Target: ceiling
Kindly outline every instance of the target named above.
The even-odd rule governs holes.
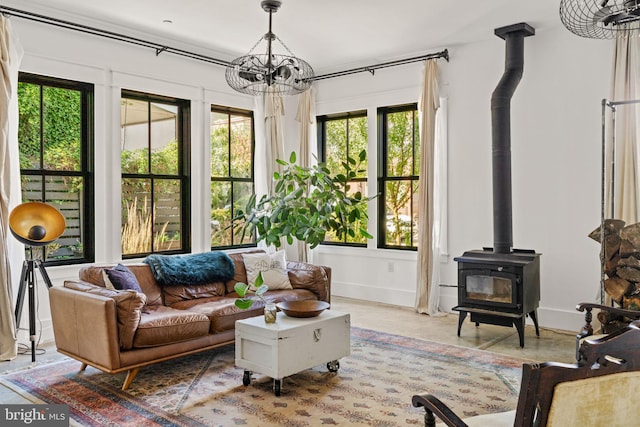
[[[383,62],[432,53],[448,48],[453,57],[456,45],[492,38],[494,28],[525,21],[539,32],[562,25],[558,13],[560,0],[283,0],[279,11],[273,14],[273,31],[293,53],[309,62],[318,74],[371,65]],[[227,61],[247,53],[268,30],[268,14],[260,7],[260,0],[120,0],[98,1],[76,0],[0,0],[2,6],[40,14],[165,44]]]

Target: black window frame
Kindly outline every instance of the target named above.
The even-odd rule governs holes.
[[[231,184],[230,194],[231,218],[234,218],[234,193],[233,188],[235,183],[251,183],[252,187],[252,194],[255,194],[255,163],[256,159],[255,154],[255,118],[253,110],[246,110],[238,108],[212,104],[211,106],[210,113],[227,114],[229,122],[228,131],[228,160],[229,162],[228,167],[229,175],[224,177],[220,176],[214,176],[210,172],[210,182],[227,182]],[[247,178],[245,177],[235,177],[231,176],[231,131],[232,127],[230,121],[232,115],[237,116],[243,116],[251,119],[251,176]],[[256,247],[255,235],[252,237],[251,242],[245,243],[233,244],[236,237],[235,227],[231,233],[232,245],[215,246],[211,246],[211,250],[221,250],[236,249]]]
[[[73,258],[54,258],[48,259],[43,255],[45,266],[56,266],[95,262],[95,206],[94,202],[95,194],[95,182],[94,167],[95,121],[94,84],[25,72],[19,72],[17,82],[38,85],[40,88],[40,169],[20,169],[21,176],[37,176],[41,178],[41,202],[46,202],[46,177],[56,176],[61,177],[78,177],[82,179],[84,196],[82,201],[81,208],[84,212],[80,222],[80,227],[82,238],[82,256]],[[44,106],[42,93],[43,87],[51,87],[80,91],[81,115],[81,160],[80,171],[71,171],[51,170],[43,168],[44,139],[43,134],[43,116]]]
[[[153,179],[176,179],[180,180],[181,200],[181,247],[175,250],[161,251],[154,251],[153,234],[152,232],[151,252],[131,254],[122,254],[122,259],[130,259],[143,257],[152,254],[160,254],[165,255],[187,253],[191,252],[191,129],[191,106],[189,100],[142,92],[126,89],[121,89],[121,99],[131,99],[150,103],[159,103],[173,105],[179,107],[176,119],[176,134],[180,136],[178,155],[178,175],[153,174],[150,162],[148,172],[143,174],[121,173],[121,179],[150,179],[152,183],[152,201],[153,199]],[[151,140],[151,129],[147,137]],[[148,126],[151,127],[151,121],[148,121]],[[149,162],[150,158],[151,150],[149,150]]]
[[[395,245],[387,244],[386,239],[387,215],[386,208],[386,183],[393,181],[404,181],[409,180],[413,182],[419,181],[419,175],[393,176],[388,176],[388,136],[387,132],[388,124],[387,117],[389,114],[402,112],[413,111],[414,115],[414,124],[418,119],[418,103],[409,103],[400,105],[381,107],[377,109],[378,123],[378,143],[379,147],[378,168],[378,189],[380,196],[378,202],[378,248],[385,249],[393,249],[409,251],[418,251],[417,242],[413,240],[414,232],[411,233],[411,246]],[[414,131],[412,139],[413,140],[414,156],[413,155],[414,166],[411,170],[415,171],[415,157],[416,141],[419,150],[420,138],[419,131],[415,132],[416,126],[411,127]],[[411,197],[417,197],[417,193],[413,192]],[[413,207],[413,200],[411,204]]]
[[[358,153],[350,153],[349,146],[349,130],[348,119],[368,117],[367,110],[358,110],[354,111],[321,115],[316,117],[317,129],[317,148],[320,162],[326,164],[327,156],[326,149],[327,123],[331,121],[347,120],[347,129],[346,156],[357,159]],[[330,241],[326,240],[320,243],[323,245],[367,248],[367,242],[362,243],[356,242],[347,242],[347,236],[345,235],[342,241]],[[365,182],[368,186],[368,174],[367,176],[355,178],[348,182]],[[347,162],[345,157],[344,161]]]

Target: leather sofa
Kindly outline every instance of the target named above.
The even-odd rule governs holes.
[[[238,282],[248,283],[242,253],[229,254],[235,265],[235,274],[232,280],[194,286],[184,286],[178,283],[171,286],[160,286],[156,281],[149,265],[144,263],[127,265],[137,278],[143,293],[132,290],[115,290],[106,288],[102,271],[114,265],[92,265],[81,268],[78,280],[65,281],[63,286],[53,286],[49,291],[53,327],[57,351],[82,362],[81,371],[90,366],[111,374],[127,372],[122,388],[126,391],[141,367],[233,343],[235,338],[234,321],[263,314],[263,303],[257,299],[249,309],[241,310],[233,304],[238,296],[234,291],[234,285]],[[331,268],[324,266],[288,261],[287,272],[293,289],[267,291],[264,296],[268,302],[314,299],[330,302]]]

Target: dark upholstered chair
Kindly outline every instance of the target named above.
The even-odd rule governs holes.
[[[593,303],[581,303],[576,306],[576,310],[585,313],[585,324],[576,337],[576,360],[579,360],[580,356],[579,351],[581,343],[586,337],[593,337],[589,339],[598,339],[623,328],[633,321],[640,319],[640,311],[624,309],[617,307]],[[595,336],[592,322],[594,309],[598,311],[597,315],[601,328]]]
[[[546,363],[524,363],[517,410],[496,414],[490,414],[462,419],[437,398],[429,394],[413,395],[412,403],[416,407],[425,407],[425,427],[435,427],[435,418],[439,418],[448,426],[469,426],[498,427],[505,426],[528,427],[536,426],[577,427],[626,426],[637,425],[637,396],[640,389],[640,321],[636,321],[620,330],[597,340],[586,339],[581,346],[579,363],[574,364]]]

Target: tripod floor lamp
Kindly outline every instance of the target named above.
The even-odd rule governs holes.
[[[16,239],[28,247],[28,258],[23,262],[19,290],[15,307],[16,327],[19,327],[26,292],[28,296],[29,318],[29,338],[31,342],[31,350],[32,362],[35,362],[36,342],[35,269],[38,268],[48,288],[53,287],[41,261],[33,259],[32,248],[40,246],[45,246],[51,243],[61,236],[65,229],[66,225],[63,215],[53,206],[40,202],[27,202],[15,207],[10,214],[9,219],[10,230]]]

